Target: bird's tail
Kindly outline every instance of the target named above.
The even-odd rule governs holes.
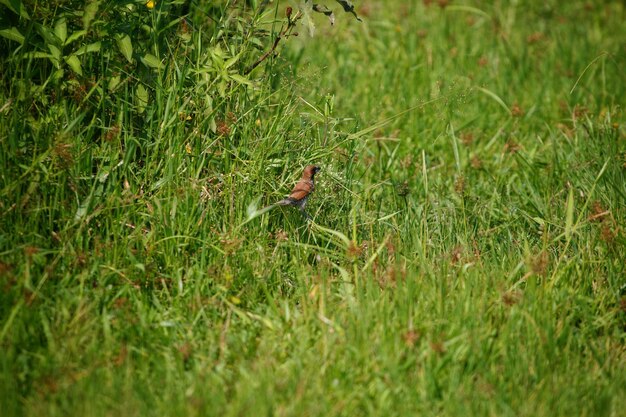
[[[293,201],[291,199],[287,198],[285,198],[273,204],[272,206],[280,206],[293,205]]]
[[[264,207],[258,210],[260,212],[264,213],[278,206],[281,206],[290,205],[291,203],[289,199],[284,199],[275,203]]]
[[[267,206],[255,212],[255,217],[264,213],[278,206],[294,206],[294,201],[288,197],[284,199],[279,201],[273,204]],[[312,220],[312,217],[305,211],[303,206],[299,206],[300,211],[306,220]]]

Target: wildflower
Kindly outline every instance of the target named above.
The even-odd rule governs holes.
[[[512,106],[511,111],[512,116],[515,117],[521,117],[525,114],[524,110],[520,107],[518,103],[514,103]]]
[[[420,339],[421,335],[417,332],[413,330],[408,330],[408,331],[404,333],[402,337],[403,337],[405,344],[408,347],[414,347],[417,341]]]
[[[229,123],[225,121],[218,121],[217,124],[217,132],[219,136],[226,136],[226,137],[230,134],[231,130]]]
[[[153,0],[149,0],[146,4],[146,7],[149,9],[153,9],[155,6],[155,2]]]

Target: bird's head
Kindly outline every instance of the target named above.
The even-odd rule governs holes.
[[[309,178],[313,178],[314,176],[321,168],[317,166],[313,165],[310,165],[306,166],[303,173],[303,177]]]

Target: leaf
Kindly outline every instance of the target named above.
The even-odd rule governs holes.
[[[370,257],[362,269],[362,272],[365,272],[373,263],[387,245],[388,242],[390,238],[389,234],[384,240],[378,247],[374,254]]]
[[[9,29],[4,29],[0,30],[0,36],[17,42],[21,44],[23,44],[25,38],[19,31],[16,27],[13,27]]]
[[[42,37],[47,45],[56,45],[61,46],[60,39],[56,36],[54,32],[47,27],[37,23],[34,24],[37,31]]]
[[[133,48],[131,40],[129,36],[128,35],[124,35],[124,36],[118,38],[117,41],[118,46],[120,50],[120,51],[128,61],[128,62],[132,63]]]
[[[574,207],[574,192],[572,186],[569,191],[566,209],[566,215],[565,234],[567,239],[570,239],[573,231]]]
[[[142,62],[143,63],[147,66],[153,68],[159,69],[162,65],[161,61],[155,56],[151,54],[146,54],[140,58]]]
[[[226,97],[226,93],[227,83],[226,81],[222,79],[217,85],[218,92],[220,95],[220,97],[224,98]]]
[[[67,39],[64,44],[67,45],[68,45],[86,35],[88,31],[84,30],[78,30],[80,31],[73,32]]]
[[[117,75],[110,78],[108,86],[109,91],[114,91],[119,85],[121,81],[121,77],[118,75]]]
[[[53,55],[43,52],[39,51],[35,51],[33,52],[25,53],[23,56],[24,59],[28,58],[43,59],[54,59]]]
[[[461,173],[461,169],[460,154],[459,152],[457,138],[456,138],[452,124],[449,125],[450,129],[450,136],[452,144],[454,159],[455,157],[455,164],[458,172]]]
[[[79,206],[76,211],[75,215],[74,220],[77,221],[81,220],[86,214],[89,207],[90,199],[91,201],[91,196],[88,196]]]
[[[64,79],[64,70],[61,68],[53,72],[51,80],[55,82],[58,82]]]
[[[331,10],[326,6],[325,5],[313,4],[312,10],[316,12],[321,13],[325,15],[329,18],[331,25],[334,25],[335,21],[335,16],[332,10]]]
[[[358,16],[354,10],[354,6],[350,1],[346,0],[336,0],[343,8],[345,12],[348,12],[353,14],[358,21],[362,21]]]
[[[94,43],[82,46],[75,53],[75,55],[79,56],[86,53],[98,52],[101,48],[101,42],[99,41]]]
[[[210,49],[210,53],[212,62],[214,67],[220,70],[224,68],[224,54],[219,45],[218,45],[214,48]]]
[[[65,60],[68,65],[73,71],[79,75],[83,75],[82,69],[80,61],[76,55],[72,55],[70,56],[65,58]]]
[[[234,73],[235,74],[229,74],[229,77],[238,83],[250,86],[252,85],[252,82],[246,78],[238,74]]]
[[[17,14],[21,17],[26,19],[30,19],[30,17],[26,10],[25,6],[23,5],[21,0],[0,0],[0,4],[4,4],[6,6],[12,11]]]
[[[414,106],[410,107],[395,114],[372,125],[353,133],[349,134],[347,137],[352,140],[357,139],[377,130],[386,125],[392,121],[406,114],[446,98],[446,96],[440,96],[430,100]]]
[[[224,67],[226,69],[230,68],[232,66],[239,60],[240,56],[239,54],[235,56],[231,58],[230,58],[225,62]]]
[[[95,17],[97,13],[100,1],[96,0],[86,5],[83,14],[82,18],[83,26],[84,30],[88,30],[92,21]]]
[[[253,37],[249,39],[249,42],[256,46],[260,49],[263,49],[265,45],[263,43],[260,39],[256,37]]]
[[[490,97],[495,101],[502,107],[511,115],[512,113],[511,111],[501,98],[493,92],[485,88],[480,87],[476,87],[478,91],[480,91],[486,95]]]
[[[54,59],[50,60],[58,67],[59,62],[61,58],[61,50],[54,45],[50,44],[47,45]]]
[[[488,14],[482,10],[474,7],[462,5],[448,5],[445,10],[446,12],[455,11],[463,11],[476,14],[490,19],[491,18],[489,14]]]
[[[60,42],[65,42],[67,38],[67,23],[65,17],[60,17],[55,24],[54,31],[55,35],[62,41]]]
[[[585,68],[577,79],[569,93],[571,95],[584,75],[587,71],[595,62],[601,58],[606,56],[610,54],[609,53],[605,51],[604,51],[590,62]]]
[[[138,108],[138,113],[143,113],[148,103],[148,92],[145,87],[141,84],[139,84],[135,92],[136,104]]]
[[[341,242],[345,248],[348,248],[350,244],[350,241],[345,234],[342,233],[333,229],[326,228],[321,226],[317,224],[315,224],[315,228],[321,231],[329,234],[338,238]]]

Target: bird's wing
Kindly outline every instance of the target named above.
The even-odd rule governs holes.
[[[294,188],[290,194],[289,197],[295,200],[300,200],[306,197],[310,194],[310,190],[311,188],[309,184],[303,183],[298,183]]]

